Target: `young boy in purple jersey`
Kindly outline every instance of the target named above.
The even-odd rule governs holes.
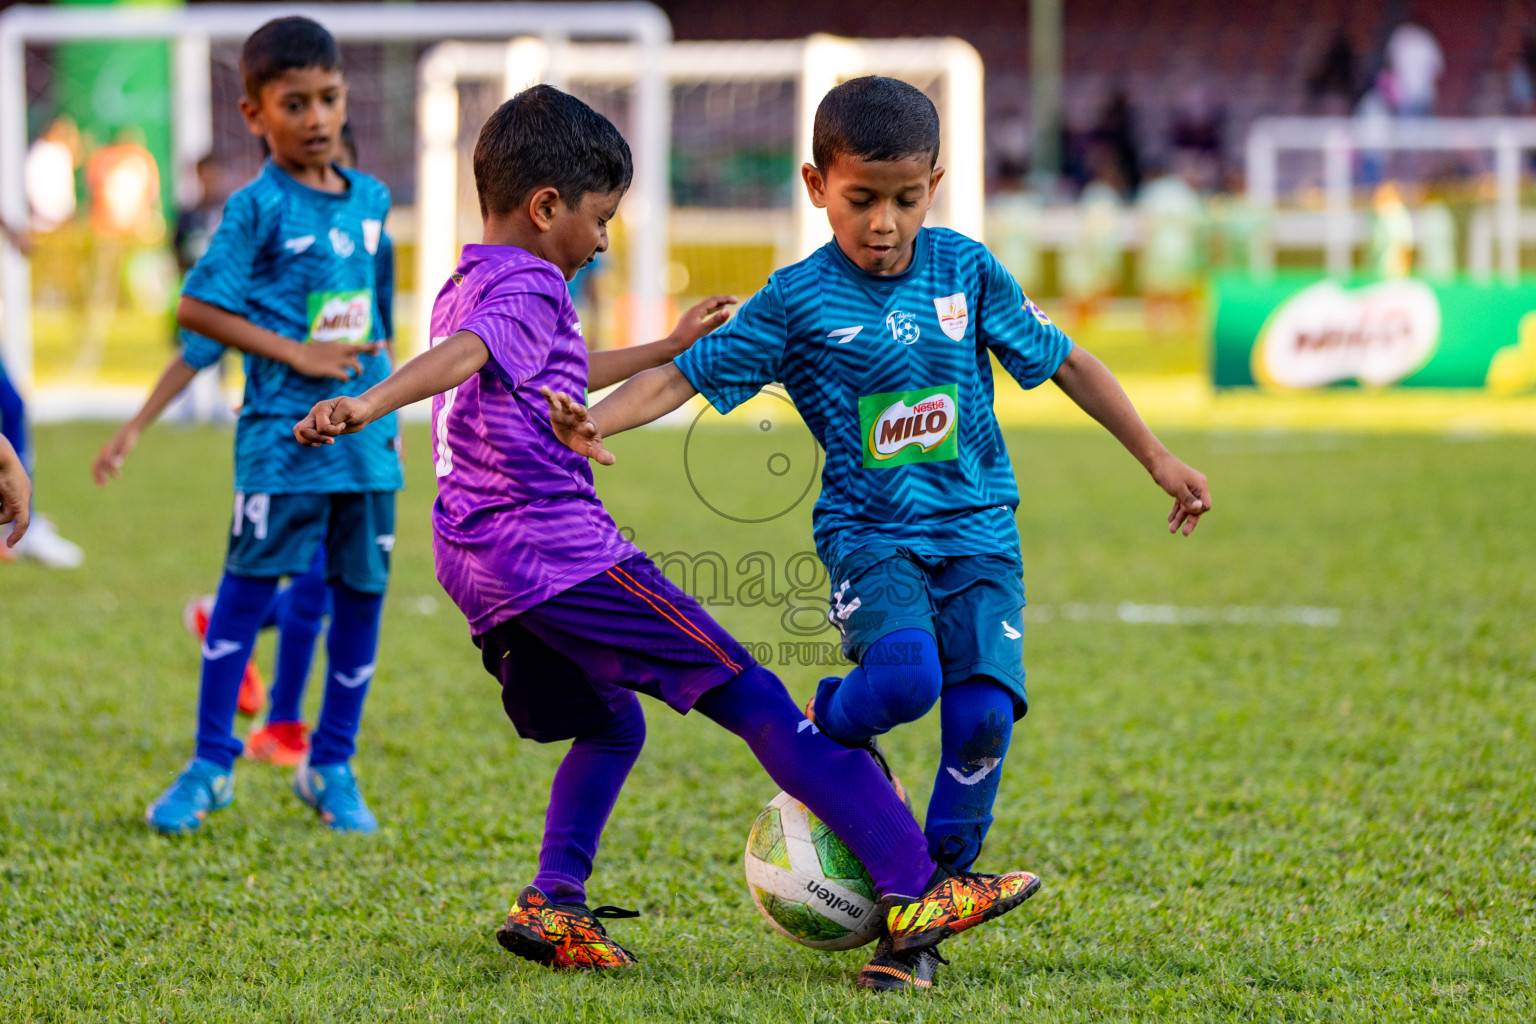
[[[485,667],[501,683],[504,708],[522,736],[542,742],[573,741],[554,779],[537,876],[519,895],[497,937],[511,953],[554,966],[597,968],[628,966],[634,958],[607,936],[598,918],[622,912],[587,909],[586,886],[602,829],[644,739],[644,724],[636,693],[648,693],[682,714],[694,709],[743,739],[773,779],[831,827],[869,870],[881,895],[881,939],[858,984],[881,989],[931,986],[938,942],[1022,904],[1040,885],[1033,874],[980,875],[938,868],[915,821],[873,759],[804,727],[805,719],[781,683],[619,533],[594,492],[590,465],[553,435],[545,395],[557,390],[580,393],[615,382],[686,347],[672,342],[588,357],[565,283],[607,245],[606,226],[631,180],[630,150],[614,126],[583,103],[553,88],[538,85],[507,101],[482,127],[473,162],[484,223],[484,244],[468,246],[434,308],[432,349],[362,395],[321,401],[294,431],[305,445],[328,444],[411,402],[434,395],[434,456],[440,491],[433,513],[438,578],[468,619]],[[699,309],[700,333],[725,304],[722,299]]]

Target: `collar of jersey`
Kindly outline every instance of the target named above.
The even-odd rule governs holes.
[[[907,269],[896,275],[880,275],[863,270],[851,261],[842,250],[834,237],[826,246],[833,254],[831,261],[842,269],[845,274],[858,283],[880,287],[894,287],[906,282],[921,272],[927,260],[929,248],[928,228],[920,228],[915,239],[913,257]]]
[[[263,173],[269,175],[282,187],[313,197],[344,201],[351,198],[355,185],[354,172],[346,168],[333,164],[334,169],[347,181],[348,189],[341,193],[333,193],[313,188],[299,182],[277,165],[269,156],[263,168]]]

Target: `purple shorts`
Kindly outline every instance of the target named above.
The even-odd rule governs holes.
[[[504,709],[522,737],[542,743],[568,739],[604,726],[629,700],[628,691],[638,691],[663,701],[680,713],[687,713],[702,694],[736,677],[757,662],[696,601],[667,579],[646,556],[638,553],[475,637],[486,669],[501,683]]]

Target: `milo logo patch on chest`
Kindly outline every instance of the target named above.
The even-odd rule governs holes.
[[[372,319],[373,297],[371,289],[351,291],[309,293],[308,300],[309,331],[306,341],[365,343],[369,340]]]
[[[957,385],[950,384],[922,389],[862,396],[859,401],[860,420],[863,437],[863,464],[865,468],[888,468],[916,463],[952,460],[958,457],[958,416]]]

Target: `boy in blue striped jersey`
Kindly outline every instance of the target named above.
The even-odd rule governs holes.
[[[565,395],[549,395],[557,432],[567,444],[607,465],[613,461],[601,439],[672,411],[697,392],[724,414],[772,382],[782,382],[826,454],[822,492],[812,515],[817,550],[831,573],[831,612],[854,670],[822,681],[806,715],[826,736],[879,754],[873,738],[940,705],[942,752],[924,829],[934,860],[962,871],[981,851],[1014,721],[1027,711],[1022,645],[1024,592],[1015,512],[1020,494],[993,407],[992,356],[1026,390],[1051,380],[1125,445],[1174,501],[1169,529],[1189,534],[1212,503],[1204,476],[1170,454],[1148,430],[1109,371],[1055,326],[983,245],[954,231],[921,226],[941,178],[938,113],[921,91],[894,79],[867,76],[839,85],[822,100],[814,122],[813,159],[801,172],[814,205],[827,209],[835,239],[806,259],[775,274],[732,320],[666,366],[640,373],[589,411]]]
[[[281,578],[306,573],[323,543],[332,607],[324,701],[307,761],[299,766],[293,789],[333,830],[370,832],[378,828],[349,767],[364,702],[375,668],[379,623],[394,537],[394,498],[403,481],[392,421],[374,437],[349,437],[317,458],[293,441],[289,426],[318,400],[339,390],[356,395],[390,375],[381,307],[383,225],[391,199],[382,182],[333,162],[346,116],[346,90],[336,40],[307,17],[286,17],[263,24],[244,44],[240,64],[246,92],[240,106],[250,131],[264,139],[272,155],[256,179],[231,197],[207,251],[187,277],[176,319],[189,339],[183,358],[192,369],[231,346],[245,352],[246,389],[235,440],[235,504],[225,568],[204,641],[195,755],[175,782],[145,812],[151,826],[163,833],[186,833],[233,800],[233,763],[243,748],[232,728],[243,669]]]

